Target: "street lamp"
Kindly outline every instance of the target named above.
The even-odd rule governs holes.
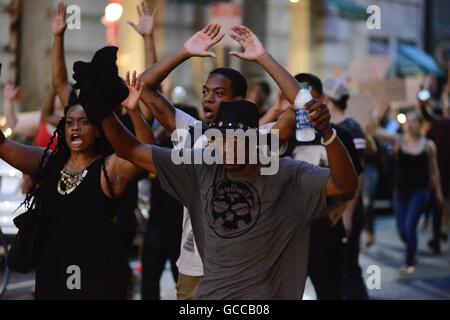
[[[121,4],[117,3],[110,3],[106,6],[105,11],[105,15],[104,15],[106,23],[107,22],[117,22],[121,17],[123,12],[123,8]]]
[[[102,24],[106,27],[106,42],[110,45],[118,46],[118,42],[119,34],[118,35],[119,27],[119,21],[122,15],[123,11],[123,7],[120,0],[109,0],[109,4],[105,8],[105,13],[101,20]]]
[[[397,116],[397,121],[401,124],[405,124],[407,119],[406,120],[406,115],[403,113],[399,113]]]

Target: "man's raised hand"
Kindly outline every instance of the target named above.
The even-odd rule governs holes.
[[[223,39],[224,34],[220,33],[221,27],[219,24],[209,24],[204,28],[195,34],[184,44],[184,48],[190,56],[207,57],[217,57],[213,52],[209,52],[208,50]]]
[[[244,26],[235,26],[231,28],[233,33],[229,36],[236,41],[241,45],[244,50],[243,52],[237,51],[231,51],[229,54],[248,61],[256,61],[266,53],[266,51],[264,47],[256,35],[248,28]]]

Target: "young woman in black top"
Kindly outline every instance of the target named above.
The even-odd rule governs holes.
[[[443,204],[443,199],[440,181],[439,169],[437,165],[436,150],[435,144],[424,136],[421,130],[421,120],[415,112],[409,112],[406,116],[406,122],[404,126],[404,134],[395,136],[387,134],[380,129],[376,133],[377,137],[391,142],[394,146],[394,152],[397,158],[396,179],[395,208],[398,229],[401,239],[406,243],[406,257],[404,266],[400,269],[403,274],[410,274],[414,272],[416,263],[415,258],[417,250],[417,226],[421,215],[424,210],[427,199],[431,190],[435,191],[438,203],[441,207]]]
[[[9,140],[0,132],[0,157],[19,170],[36,178],[38,186],[27,194],[24,203],[27,207],[34,205],[38,206],[39,220],[41,224],[36,272],[36,299],[121,299],[126,297],[126,258],[123,254],[116,229],[114,213],[115,198],[122,195],[128,183],[143,171],[131,163],[116,156],[105,138],[101,127],[90,122],[73,91],[69,102],[49,144],[58,136],[58,142],[54,151],[38,147],[28,146]],[[121,104],[128,108],[138,138],[149,143],[155,142],[149,127],[136,108],[142,88],[135,74],[131,82],[127,76],[129,97]]]

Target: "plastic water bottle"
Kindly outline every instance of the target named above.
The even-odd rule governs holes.
[[[315,135],[316,135],[314,126],[308,122],[309,114],[307,110],[304,106],[313,99],[308,87],[308,83],[300,83],[300,89],[296,97],[295,102],[296,129],[296,137],[297,141],[306,142],[315,140]]]

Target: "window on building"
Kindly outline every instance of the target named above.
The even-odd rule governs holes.
[[[389,51],[389,40],[386,38],[371,38],[369,41],[369,53],[372,55],[387,55]]]

